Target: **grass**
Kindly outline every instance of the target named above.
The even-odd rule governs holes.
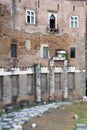
[[[72,108],[72,112],[73,116],[76,115],[80,116],[79,117],[79,119],[75,120],[75,124],[84,123],[85,123],[87,127],[87,104],[84,104],[78,103],[73,105],[72,106],[71,110]],[[75,127],[71,130],[76,130],[76,125]]]
[[[8,130],[10,129],[4,128],[1,130]]]

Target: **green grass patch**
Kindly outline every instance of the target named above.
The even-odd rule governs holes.
[[[10,129],[4,128],[1,130],[8,130]]]
[[[72,108],[73,118],[75,114],[76,115],[79,116],[79,119],[75,120],[75,123],[77,124],[81,123],[85,123],[87,127],[87,105],[86,105],[79,103],[80,104],[76,104],[72,105],[72,106],[71,110]],[[76,126],[75,127],[71,130],[76,130]]]

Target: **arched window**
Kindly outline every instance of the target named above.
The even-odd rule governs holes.
[[[50,18],[50,27],[51,29],[55,29],[55,19],[54,15],[51,15]]]

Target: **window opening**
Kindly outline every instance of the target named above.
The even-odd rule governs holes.
[[[70,17],[70,27],[73,28],[77,28],[78,26],[78,17],[77,16],[74,16]]]
[[[35,12],[30,10],[26,10],[26,23],[33,24],[35,24]]]
[[[70,52],[71,54],[70,53],[71,58],[75,58],[75,48],[71,48],[70,50],[72,51]]]
[[[48,57],[48,47],[43,47],[43,58],[47,59]]]
[[[17,56],[17,45],[13,44],[11,46],[11,58],[16,58]]]
[[[50,27],[51,29],[55,29],[55,19],[54,15],[51,15],[50,18]]]

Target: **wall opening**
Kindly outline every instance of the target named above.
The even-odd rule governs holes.
[[[17,45],[13,44],[11,46],[11,58],[16,58],[17,56]]]
[[[75,48],[73,47],[71,48],[70,49],[70,56],[71,58],[75,58]]]
[[[43,58],[47,59],[48,57],[48,47],[43,47]]]
[[[50,27],[51,29],[55,29],[55,19],[54,15],[51,15],[50,18]]]

